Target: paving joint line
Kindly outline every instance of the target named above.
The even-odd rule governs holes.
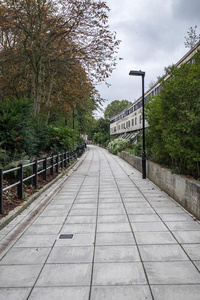
[[[152,293],[151,285],[150,285],[146,270],[142,258],[139,247],[136,240],[135,234],[132,228],[130,220],[128,215],[127,210],[124,203],[123,198],[118,185],[117,181],[115,177],[111,166],[109,160],[108,160],[106,155],[102,152],[104,155],[106,159],[111,171],[116,184],[118,189],[119,195],[120,193],[121,200],[123,204],[124,209],[126,213],[127,218],[129,223],[130,228],[135,242],[135,244],[137,248],[138,252],[143,268],[147,282],[152,298],[152,300],[154,300],[153,291]],[[118,164],[123,171],[124,171],[120,165]],[[124,173],[127,175],[125,171]],[[116,160],[115,163],[117,163]],[[127,177],[129,178],[128,175]]]
[[[113,158],[115,161],[120,167],[128,177],[135,186],[140,192],[143,196],[154,211],[157,216],[158,216],[161,221],[169,231],[177,243],[179,245],[186,255],[191,263],[192,263],[199,273],[200,273],[200,271],[194,262],[190,257],[179,241],[177,239],[173,233],[167,225],[162,219],[151,204],[143,193],[140,189],[133,181],[128,175],[124,169],[122,169],[121,165]],[[148,179],[145,180],[148,180],[150,182],[157,188],[162,192],[166,194],[166,196],[170,198],[170,200],[177,204],[177,207],[181,207],[185,212],[186,213],[191,216],[191,214],[184,208],[178,203],[164,192],[152,182]],[[180,262],[178,261],[173,261],[176,262]]]
[[[64,219],[63,224],[60,229],[58,235],[57,233],[57,238],[55,240],[53,244],[50,248],[49,254],[48,254],[46,259],[35,281],[34,285],[33,285],[27,298],[27,300],[28,300],[32,293],[33,289],[34,289],[39,278],[41,274],[44,269],[45,265],[47,264],[47,260],[48,260],[51,253],[54,247],[60,233],[61,232],[66,221],[72,208],[77,197],[79,193],[84,181],[85,181],[86,176],[84,176],[84,177],[81,184],[79,189],[75,197],[73,203],[72,201],[71,207],[67,214],[66,218]],[[85,156],[83,160],[77,165],[75,170],[74,169],[70,176],[70,179],[73,178],[73,177],[75,173],[73,172],[77,170],[85,159]],[[87,174],[89,171],[90,166],[91,168],[91,163],[88,169]],[[63,184],[59,191],[60,191],[64,184]],[[69,176],[68,179],[69,181]],[[56,196],[58,193],[55,195]]]

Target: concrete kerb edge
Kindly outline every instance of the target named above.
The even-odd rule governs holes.
[[[9,212],[7,216],[3,217],[0,221],[0,230],[4,228],[7,225],[16,217],[22,212],[34,201],[41,196],[44,192],[50,188],[59,181],[59,179],[63,178],[75,165],[79,163],[79,160],[77,160],[64,171],[60,173],[57,177],[47,184],[41,189],[37,192],[28,198],[27,201],[23,202],[20,206],[18,206]],[[59,191],[59,190],[64,183],[69,177],[69,176],[64,179],[66,180],[62,180],[60,184],[55,186],[56,187],[51,189],[50,194],[48,194],[44,195],[44,198],[40,201],[44,200],[45,197],[47,197],[51,198],[51,194]],[[83,157],[85,153],[84,153],[82,157]]]
[[[192,203],[187,201],[192,199],[190,194],[188,198],[185,195],[188,193],[184,193],[183,197],[180,200],[177,195],[179,194],[175,188],[175,186],[174,183],[170,190],[170,188],[165,181],[164,179],[161,185],[157,179],[158,177],[152,175],[154,174],[150,172],[149,168],[151,164],[158,167],[160,171],[170,172],[171,180],[179,179],[184,179],[186,185],[188,186],[188,184],[193,185],[200,189],[200,185],[197,181],[195,184],[195,181],[187,178],[183,175],[173,174],[170,169],[164,168],[158,164],[154,163],[150,161],[147,161],[147,178],[152,182],[161,190],[167,194],[174,202],[179,204],[182,208],[183,209],[192,216],[195,217],[199,220],[200,220],[200,209],[199,205],[197,210],[196,208],[195,210],[191,207],[186,206],[184,202]],[[141,158],[135,156],[129,153],[123,151],[118,153],[118,156],[124,160],[135,168],[141,173],[141,166],[142,166],[141,162]],[[138,158],[140,162],[139,167],[135,162]],[[199,199],[199,196],[196,197]],[[198,194],[199,195],[197,192],[196,195]],[[194,194],[193,197],[195,197]]]

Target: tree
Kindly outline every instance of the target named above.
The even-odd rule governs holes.
[[[115,100],[111,102],[106,108],[104,113],[104,117],[110,119],[112,117],[113,117],[119,113],[132,104],[132,102],[130,102],[127,100]]]
[[[186,42],[185,40],[185,47],[188,48],[192,49],[196,44],[199,40],[200,42],[200,33],[198,36],[196,32],[197,26],[197,25],[193,28],[194,27],[190,27],[188,33],[187,31],[188,36],[186,37],[185,38]]]
[[[38,1],[32,0],[0,0],[0,26],[1,30],[0,63],[1,73],[3,77],[1,84],[3,99],[8,90],[11,94],[13,87],[16,94],[23,90],[34,98],[34,116],[38,115],[43,109],[49,111],[55,101],[63,102],[69,90],[68,86],[73,81],[73,85],[75,92],[70,100],[73,104],[77,95],[77,91],[82,91],[83,94],[85,83],[88,84],[91,93],[91,88],[94,79],[98,81],[105,80],[111,73],[115,65],[115,54],[119,44],[115,33],[111,33],[107,24],[109,8],[104,1],[81,0],[42,0]],[[5,74],[9,66],[9,75]],[[82,82],[77,89],[77,82]],[[7,85],[9,81],[11,88]]]
[[[183,173],[188,173],[195,176],[200,176],[200,100],[200,53],[199,51],[195,57],[195,64],[183,64],[178,68],[174,67],[168,68],[168,75],[171,77],[167,80],[162,82],[163,87],[159,95],[158,95],[147,103],[146,108],[146,117],[149,124],[149,128],[147,131],[147,135],[148,149],[150,149],[150,155],[157,161],[161,163],[165,163],[173,168],[178,170]]]

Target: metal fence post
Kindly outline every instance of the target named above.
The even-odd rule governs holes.
[[[66,160],[66,151],[64,154],[64,167],[65,169],[67,165]]]
[[[43,171],[44,169],[43,174],[43,180],[45,180],[46,182],[47,178],[47,157],[45,157],[43,163]]]
[[[67,163],[69,164],[70,163],[70,159],[69,154],[70,156],[69,151],[67,151]]]
[[[3,169],[0,169],[0,213],[3,213]]]
[[[57,152],[56,159],[56,173],[60,172],[59,171],[59,163],[58,165],[59,161],[59,156]]]
[[[20,180],[20,183],[18,185],[18,189],[17,194],[19,199],[23,199],[23,166],[21,163],[18,167],[20,168],[17,170],[17,177],[19,182]]]
[[[61,169],[63,169],[63,153],[61,153]]]
[[[50,174],[53,176],[54,172],[54,165],[53,167],[54,163],[54,157],[52,153],[51,162]]]
[[[37,177],[38,167],[37,161],[36,159],[33,165],[33,173],[35,176],[33,178],[33,184],[35,188],[37,188],[38,182],[38,175]]]

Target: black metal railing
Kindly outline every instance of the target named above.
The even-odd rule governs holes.
[[[27,164],[19,164],[17,167],[7,170],[0,169],[0,213],[3,213],[3,192],[7,191],[7,190],[17,186],[17,196],[19,199],[23,199],[23,183],[31,179],[34,187],[37,189],[38,185],[38,174],[42,174],[44,182],[47,180],[47,174],[49,169],[50,175],[54,175],[54,172],[59,173],[59,169],[66,168],[70,163],[73,158],[77,159],[76,158],[81,156],[85,150],[86,146],[85,144],[77,147],[76,150],[70,150],[66,152],[61,153],[40,159]],[[3,186],[4,175],[8,174],[13,172],[17,172],[16,182],[8,186],[4,187]],[[31,175],[27,177],[23,176],[25,168],[29,168],[28,167],[32,169]]]

